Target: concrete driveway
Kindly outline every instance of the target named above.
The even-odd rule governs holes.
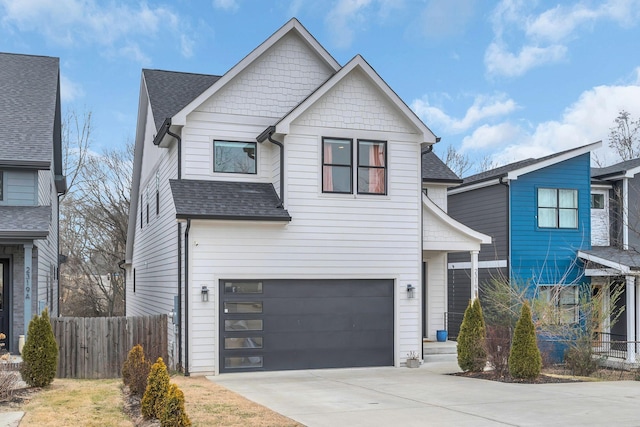
[[[529,385],[504,383],[444,375],[458,370],[456,362],[432,362],[415,369],[391,367],[223,374],[209,379],[254,401],[310,427],[333,426],[529,426],[640,426],[640,382],[627,381]]]

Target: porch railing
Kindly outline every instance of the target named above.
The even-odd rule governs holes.
[[[620,359],[627,359],[627,356],[629,349],[637,354],[640,349],[640,341],[627,341],[626,336],[622,335],[599,332],[594,336],[593,349],[595,353],[602,356]]]

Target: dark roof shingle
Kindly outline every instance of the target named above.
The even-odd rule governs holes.
[[[176,209],[176,218],[181,219],[213,219],[236,220],[274,221],[290,221],[291,217],[287,211],[279,206],[280,201],[271,183],[197,180],[170,180],[171,188]]]
[[[221,76],[147,69],[142,70],[157,131],[165,120],[175,115],[218,80]]]
[[[594,178],[602,178],[607,176],[620,174],[624,173],[629,170],[636,168],[640,166],[640,158],[636,158],[618,163],[607,167],[599,168],[591,168],[591,176]]]
[[[432,151],[430,152],[426,152],[422,154],[422,181],[441,182],[461,183],[463,181]]]
[[[35,238],[40,239],[44,238],[48,235],[52,212],[51,206],[0,206],[0,237],[7,238]]]
[[[0,121],[1,125],[0,130],[0,161],[8,161],[16,163],[34,163],[50,165],[52,161],[56,107],[58,97],[59,59],[52,57],[0,53]]]

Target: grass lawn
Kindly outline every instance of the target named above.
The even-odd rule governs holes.
[[[22,397],[22,403],[9,405],[0,405],[0,412],[11,411],[25,411],[21,426],[102,426],[131,426],[135,425],[123,410],[123,394],[121,388],[122,383],[121,379],[97,380],[55,379],[52,385],[37,392]],[[303,426],[296,422],[242,397],[202,377],[192,377],[174,376],[170,379],[184,391],[186,410],[194,426],[211,426],[216,425],[233,426]]]

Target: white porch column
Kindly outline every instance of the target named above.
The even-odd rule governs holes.
[[[472,301],[477,298],[479,294],[478,275],[478,257],[479,251],[471,251],[471,298]]]
[[[626,276],[626,310],[627,342],[628,340],[627,349],[627,357],[626,361],[630,363],[635,363],[636,359],[635,344],[628,341],[636,341],[636,322],[635,318],[636,306],[636,299],[635,292],[636,288],[635,281],[635,276]]]
[[[25,340],[27,337],[28,327],[31,320],[32,312],[32,255],[33,243],[26,243],[24,246],[24,318],[24,330]]]
[[[635,304],[634,308],[636,321],[635,328],[635,341],[640,341],[640,316],[637,315],[640,311],[640,283],[636,282],[635,297]],[[640,351],[640,349],[637,344],[635,347],[635,352],[636,356]]]

